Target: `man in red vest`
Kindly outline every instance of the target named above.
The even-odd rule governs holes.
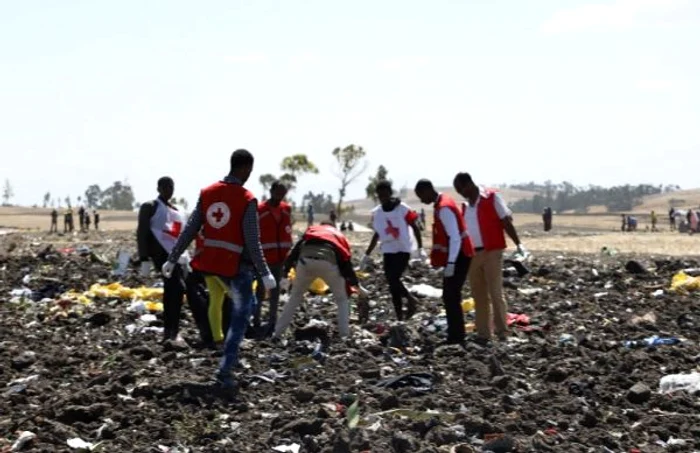
[[[351,261],[352,254],[350,246],[345,236],[329,222],[324,221],[319,225],[313,225],[307,228],[303,236],[296,244],[285,262],[284,269],[285,275],[294,266],[296,270],[296,277],[291,292],[290,299],[285,305],[275,329],[274,338],[279,338],[288,327],[309,286],[316,278],[320,278],[330,287],[338,307],[338,330],[341,338],[347,337],[349,333],[349,325],[350,309],[348,296],[350,291],[357,291],[364,300],[367,296],[366,291],[360,286]],[[360,310],[365,310],[364,303]],[[363,318],[366,313],[360,313]]]
[[[291,206],[283,200],[289,190],[281,181],[274,181],[271,186],[269,199],[259,204],[258,209],[260,232],[260,240],[265,259],[273,276],[277,282],[278,286],[269,292],[269,304],[268,324],[261,336],[266,337],[272,336],[277,318],[279,295],[279,284],[282,278],[283,264],[292,246],[292,213]],[[260,333],[260,324],[262,301],[265,295],[265,288],[260,281],[257,288],[257,297],[258,303],[255,310],[253,325],[256,332]]]
[[[493,312],[493,323],[496,335],[502,340],[506,338],[507,330],[507,306],[503,296],[502,283],[503,252],[506,247],[505,231],[515,244],[520,254],[525,253],[512,220],[512,214],[499,194],[492,190],[483,189],[476,185],[468,173],[457,173],[453,183],[455,190],[463,196],[469,203],[463,203],[463,216],[475,249],[475,253],[468,276],[475,303],[476,318],[475,322],[478,339],[484,342],[490,341],[492,334],[491,310]]]
[[[221,387],[231,388],[236,386],[230,371],[238,362],[239,346],[243,338],[256,302],[252,289],[255,271],[259,274],[266,289],[270,290],[276,287],[276,282],[265,261],[260,245],[258,219],[258,203],[252,193],[243,187],[252,172],[254,161],[252,154],[246,150],[238,149],[232,155],[230,161],[230,172],[224,179],[203,189],[194,210],[162,269],[166,278],[171,275],[180,256],[201,231],[203,238],[202,245],[197,256],[197,268],[206,275],[216,276],[227,285],[233,302],[230,323],[225,340],[223,357],[216,378]]]
[[[456,202],[449,195],[437,192],[431,182],[426,179],[420,179],[415,187],[415,193],[422,203],[434,205],[434,217],[432,229],[432,249],[430,255],[431,265],[436,268],[443,268],[443,292],[442,297],[447,316],[448,326],[447,344],[462,344],[465,339],[464,315],[462,309],[462,290],[468,273],[473,250],[461,212]]]

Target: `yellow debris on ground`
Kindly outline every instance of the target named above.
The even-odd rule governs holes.
[[[462,304],[461,304],[463,312],[467,312],[471,311],[475,309],[475,302],[473,298],[471,298],[463,300]]]
[[[90,305],[95,297],[104,298],[113,298],[127,300],[139,300],[143,302],[147,310],[151,312],[159,312],[163,311],[163,306],[162,302],[163,294],[163,289],[147,287],[133,288],[126,287],[116,282],[106,285],[94,284],[86,291],[81,293],[74,290],[70,290],[62,295],[60,299],[67,300],[76,301],[85,305]]]
[[[673,276],[671,284],[670,291],[674,292],[683,293],[687,293],[696,291],[700,290],[700,278],[687,275],[685,272],[681,271]]]
[[[317,277],[310,285],[308,289],[313,293],[317,295],[321,295],[326,294],[329,290],[328,285],[321,279]],[[293,282],[296,276],[295,270],[293,267],[289,272],[287,277],[290,282]]]

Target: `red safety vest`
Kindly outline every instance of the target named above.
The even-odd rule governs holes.
[[[345,236],[337,229],[329,225],[312,225],[304,232],[303,240],[308,240],[312,239],[321,240],[332,244],[334,247],[340,254],[343,261],[349,261],[351,258],[351,248]]]
[[[204,238],[201,232],[196,235],[195,241],[195,249],[192,260],[190,262],[190,266],[195,270],[201,271],[200,263],[200,256],[203,248]]]
[[[281,215],[278,221],[272,211],[276,208],[268,204],[268,200],[258,204],[258,211],[260,231],[260,240],[262,249],[267,263],[273,265],[279,264],[283,262],[292,246],[291,206],[282,200],[278,208]]]
[[[430,256],[431,265],[435,267],[445,267],[448,263],[449,238],[439,217],[439,213],[442,208],[447,208],[453,212],[457,220],[459,231],[461,238],[461,252],[471,258],[474,254],[474,250],[470,239],[468,233],[463,215],[456,203],[452,198],[445,194],[441,194],[436,201],[434,209],[434,216],[432,236],[433,236],[433,244]]]
[[[241,255],[244,248],[244,239],[242,223],[245,210],[249,203],[255,199],[252,193],[240,185],[222,182],[217,182],[203,189],[200,194],[201,206],[201,215],[203,216],[202,243],[201,251],[198,255],[197,267],[203,272],[226,277],[233,277],[238,274]]]
[[[502,250],[506,248],[506,240],[502,221],[499,217],[495,205],[495,191],[491,190],[487,190],[484,196],[479,199],[477,210],[477,216],[484,250]]]

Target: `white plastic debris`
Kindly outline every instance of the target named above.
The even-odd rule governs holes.
[[[32,432],[28,431],[22,431],[16,440],[11,447],[10,451],[15,452],[19,451],[25,447],[29,442],[36,438],[36,434]]]
[[[693,372],[695,373],[683,374],[677,374],[664,376],[660,381],[660,393],[669,393],[677,391],[685,391],[691,393],[700,392],[700,373]]]
[[[39,376],[38,374],[34,374],[24,378],[20,378],[12,381],[7,384],[7,386],[11,386],[21,384],[26,384],[35,380],[38,380]]]
[[[100,444],[94,444],[90,442],[87,442],[80,438],[72,438],[67,441],[68,446],[74,449],[91,451]]]
[[[427,284],[420,284],[416,285],[412,285],[409,289],[409,292],[426,297],[433,298],[440,298],[442,295],[442,290]]]
[[[298,453],[300,450],[300,445],[295,443],[288,445],[281,445],[274,447],[273,448],[274,451],[284,453]]]
[[[14,289],[10,292],[10,296],[13,297],[28,298],[32,296],[32,290],[28,288],[20,288],[18,289]]]
[[[537,294],[543,291],[542,290],[541,288],[521,288],[517,291],[521,294],[527,296]]]

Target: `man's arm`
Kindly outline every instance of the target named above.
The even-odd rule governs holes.
[[[168,261],[173,263],[177,262],[181,255],[183,254],[190,244],[195,238],[203,226],[203,222],[201,210],[201,199],[198,199],[197,203],[191,214],[185,227],[178,238],[176,243],[168,257]]]
[[[520,246],[520,240],[512,221],[512,211],[508,208],[503,199],[499,194],[494,194],[494,205],[498,215],[501,220],[504,230],[511,239],[515,244],[516,246]]]
[[[365,255],[369,256],[375,248],[377,244],[379,239],[379,235],[375,231],[366,251]]]
[[[303,244],[303,239],[299,239],[290,252],[285,260],[284,265],[284,272],[286,276],[292,268],[296,267],[296,265],[300,255],[301,248]]]
[[[151,202],[146,202],[141,205],[138,216],[137,235],[137,247],[139,260],[144,261],[149,260],[149,249],[148,244],[151,232],[150,229],[150,221],[155,211],[155,205]]]
[[[444,227],[449,239],[448,256],[448,263],[455,263],[461,248],[461,240],[457,218],[453,212],[448,208],[443,207],[439,213],[439,217]]]
[[[264,258],[260,242],[258,210],[258,204],[256,200],[251,200],[244,213],[243,224],[243,231],[245,247],[254,266],[260,276],[265,276],[271,273]]]
[[[413,230],[417,245],[418,249],[423,248],[421,232],[420,227],[418,223],[419,217],[418,213],[410,208],[408,205],[404,205],[404,209],[406,210],[405,219],[412,229]]]

